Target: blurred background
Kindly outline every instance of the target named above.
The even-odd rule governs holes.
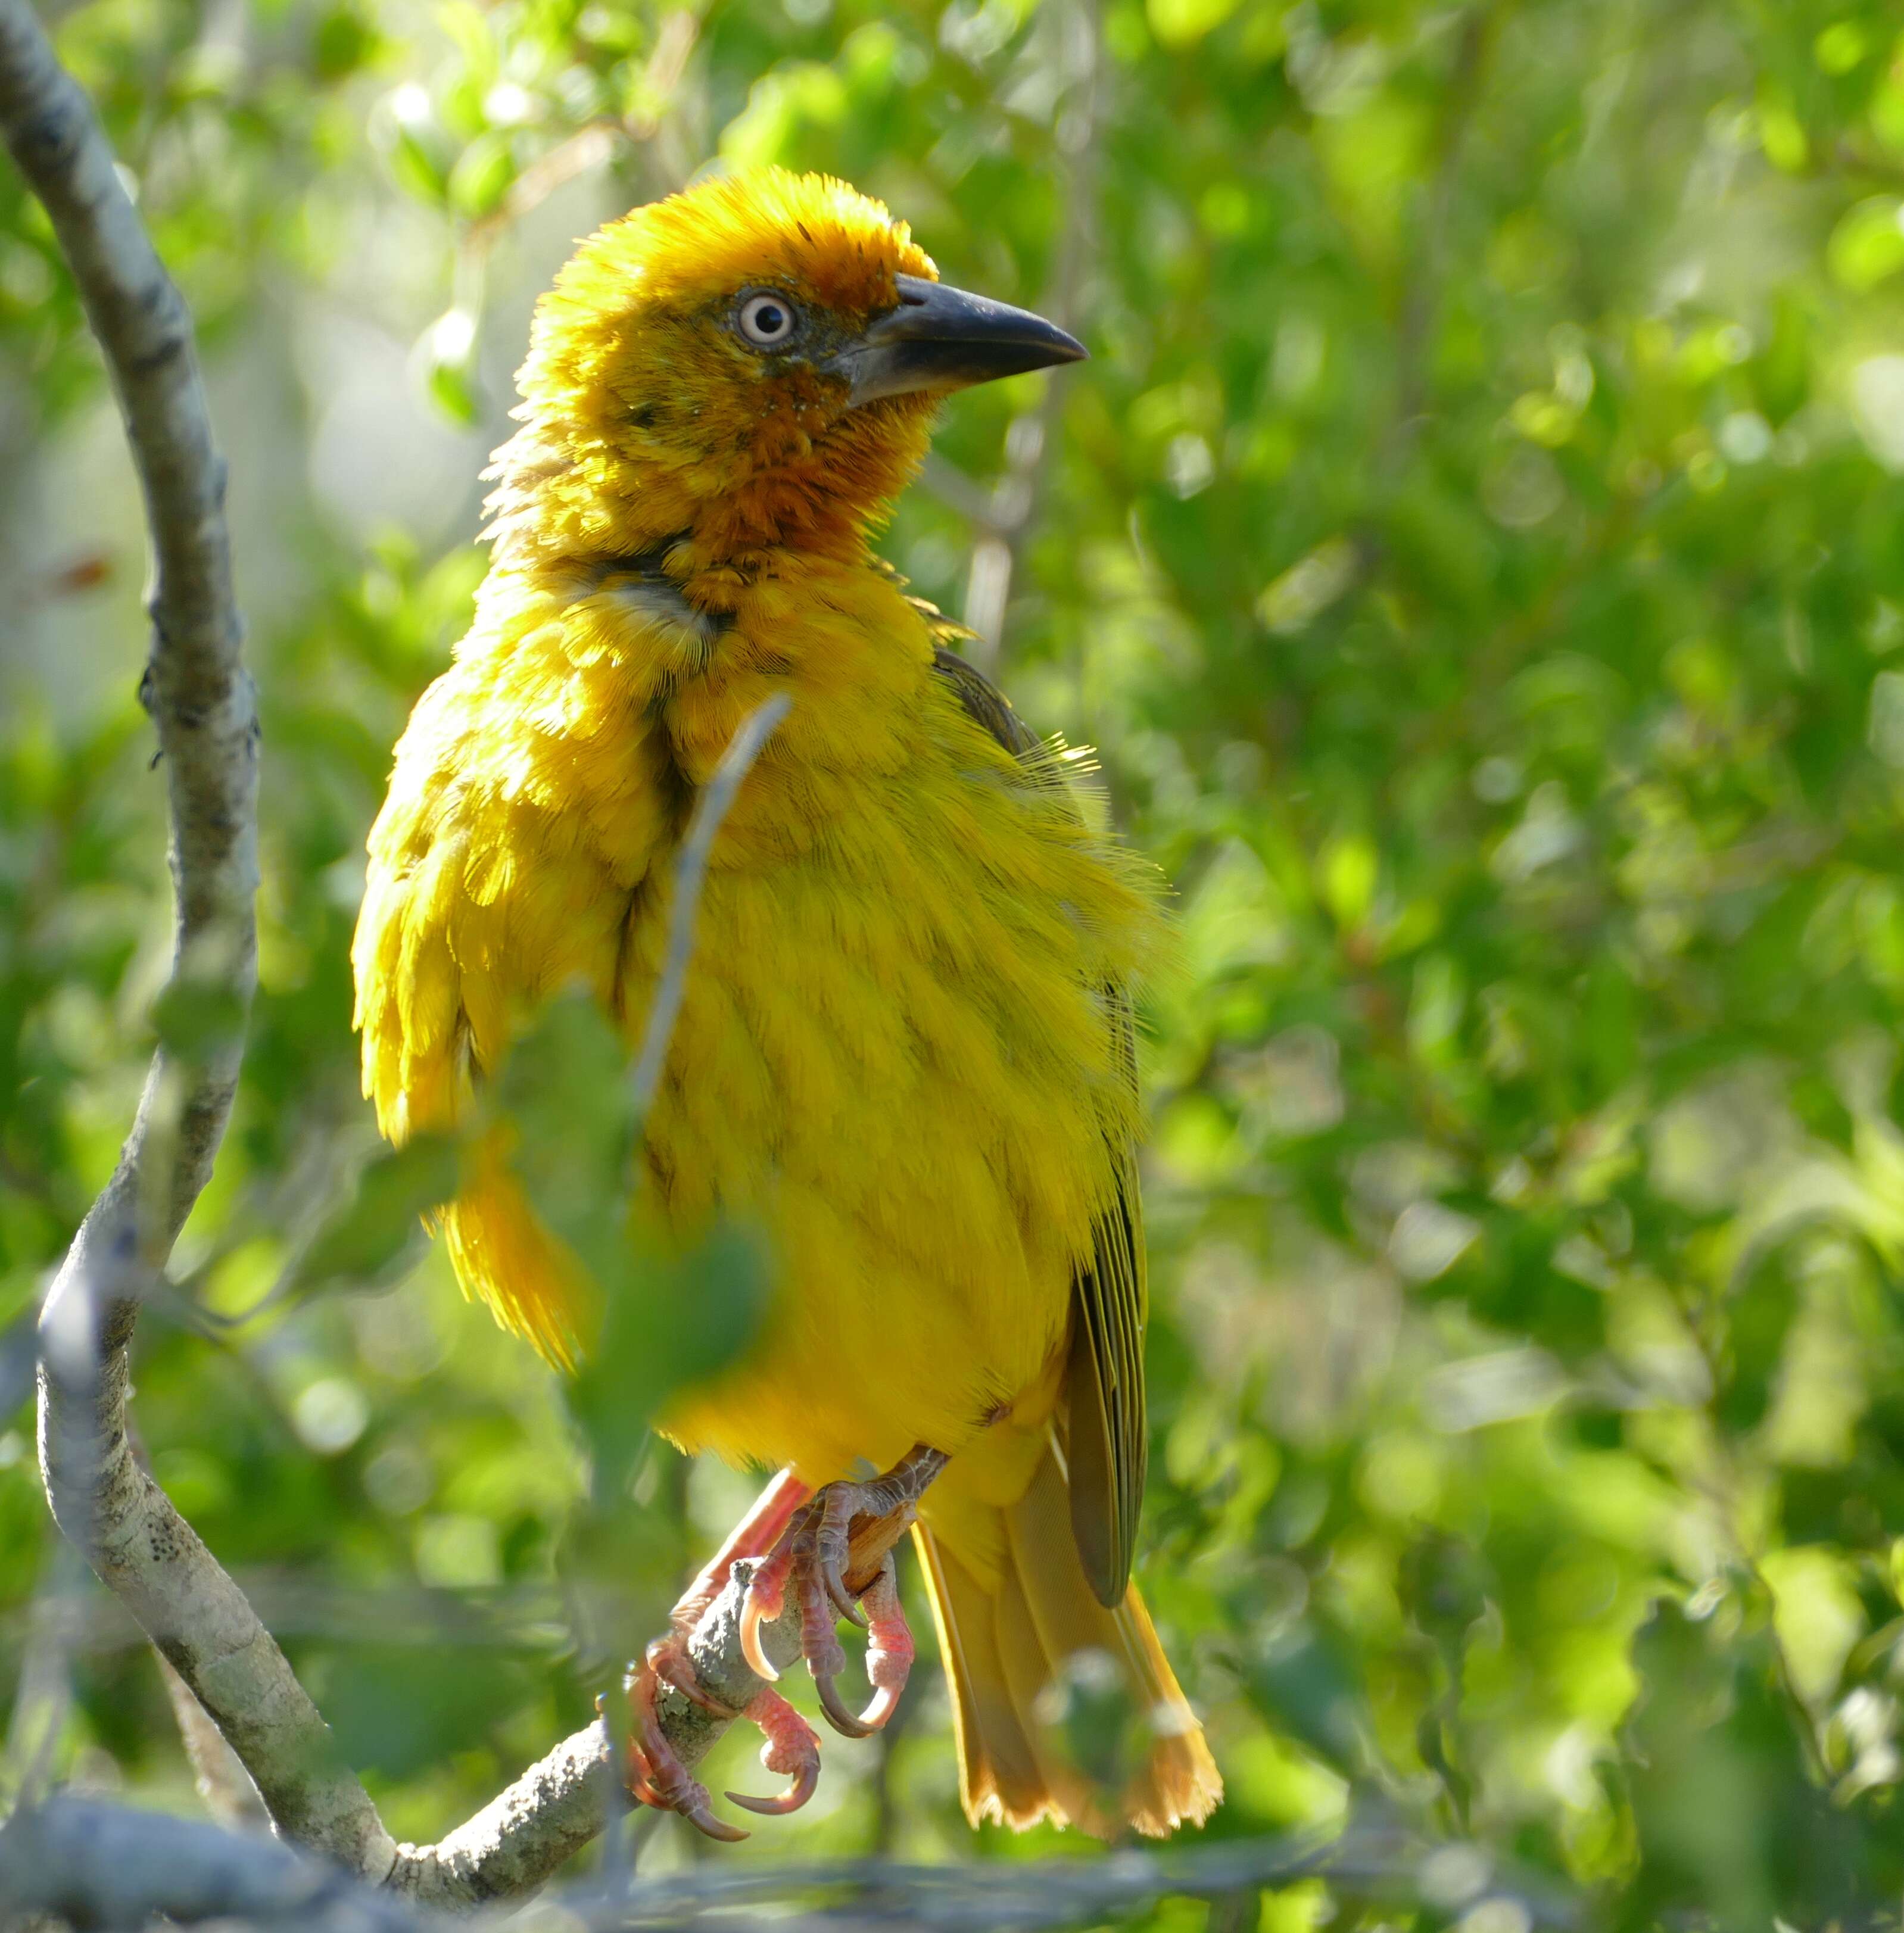
[[[1088,342],[1093,359],[1054,383],[1024,377],[961,396],[883,542],[922,594],[963,616],[1030,720],[1099,747],[1112,811],[1178,894],[1181,965],[1149,991],[1154,1477],[1138,1569],[1189,1691],[1207,1717],[1230,1799],[1208,1838],[1386,1817],[1468,1835],[1587,1901],[1597,1922],[1860,1925],[1896,1908],[1904,1674],[1904,44],[1892,8],[1838,0],[51,0],[62,54],[98,100],[129,185],[200,324],[265,721],[261,989],[239,1109],[217,1176],[137,1345],[135,1413],[154,1469],[254,1593],[401,1837],[435,1838],[582,1722],[750,1493],[640,1434],[643,1393],[570,1394],[525,1350],[462,1304],[412,1213],[418,1177],[383,1159],[357,1093],[346,963],[365,837],[408,708],[465,624],[483,559],[471,540],[536,296],[574,239],[708,168],[764,160],[837,172],[887,200],[952,281],[1042,309]],[[0,1701],[12,1700],[7,1777],[50,1751],[62,1776],[191,1808],[194,1798],[161,1682],[51,1530],[34,1469],[23,1322],[116,1150],[152,1039],[150,1006],[166,966],[161,787],[137,700],[144,540],[116,415],[39,211],[0,169]],[[901,1727],[863,1745],[829,1737],[818,1800],[723,1859],[883,1850],[928,1859],[1083,1850],[1049,1833],[970,1835],[960,1817],[943,1693],[922,1670]],[[1460,1922],[1468,1933],[1527,1933],[1485,1862],[1445,1860],[1381,1908],[1311,1883],[1261,1909],[1263,1926]],[[643,1855],[662,1871],[707,1850],[670,1821]],[[724,1782],[763,1787],[734,1740]]]

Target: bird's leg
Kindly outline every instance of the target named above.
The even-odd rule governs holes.
[[[736,1802],[756,1811],[792,1811],[810,1799],[819,1776],[817,1740],[804,1721],[781,1696],[766,1688],[740,1713],[708,1694],[695,1676],[687,1643],[704,1613],[726,1586],[733,1565],[741,1559],[759,1557],[772,1549],[812,1493],[789,1471],[783,1471],[769,1484],[754,1506],[672,1608],[668,1633],[649,1644],[641,1664],[630,1668],[626,1682],[632,1725],[630,1790],[642,1803],[681,1814],[711,1838],[732,1841],[747,1836],[713,1814],[706,1789],[693,1778],[668,1741],[659,1721],[657,1700],[663,1681],[704,1708],[727,1718],[745,1715],[767,1736],[762,1760],[769,1769],[790,1774],[794,1781],[778,1799],[757,1799],[729,1793]]]
[[[768,1484],[747,1514],[681,1597],[669,1614],[670,1627],[684,1635],[690,1633],[727,1583],[733,1565],[740,1559],[762,1557],[773,1548],[794,1515],[814,1493],[788,1469],[780,1472]]]
[[[919,1499],[948,1460],[944,1453],[919,1444],[884,1475],[866,1482],[841,1481],[825,1485],[796,1512],[750,1583],[741,1619],[741,1646],[751,1669],[769,1682],[778,1676],[760,1644],[760,1628],[781,1615],[790,1588],[800,1614],[802,1647],[829,1721],[846,1736],[865,1736],[887,1722],[903,1688],[913,1655],[913,1643],[898,1596],[890,1546],[912,1522]],[[846,1660],[834,1626],[840,1615],[868,1625],[871,1640],[868,1662],[875,1695],[864,1714],[853,1715],[841,1700],[835,1682]]]

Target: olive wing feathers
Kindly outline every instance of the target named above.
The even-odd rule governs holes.
[[[1143,1355],[1148,1287],[1135,1148],[1126,1142],[1109,1149],[1115,1183],[1111,1203],[1096,1219],[1091,1257],[1078,1263],[1073,1276],[1074,1313],[1066,1372],[1069,1470],[1072,1526],[1087,1578],[1101,1603],[1114,1608],[1125,1596],[1146,1475],[1148,1444]],[[934,635],[935,672],[952,687],[967,714],[1044,783],[1063,783],[1048,749],[985,675],[950,646],[965,633],[930,606],[914,600]],[[1127,988],[1108,983],[1097,990],[1104,1009],[1117,1075],[1134,1096],[1137,1082],[1135,1022]]]

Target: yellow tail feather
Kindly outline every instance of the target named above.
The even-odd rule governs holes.
[[[914,1528],[952,1694],[964,1807],[973,1825],[990,1817],[1021,1829],[1045,1817],[1108,1838],[1126,1823],[1145,1835],[1165,1836],[1181,1823],[1202,1823],[1222,1797],[1222,1781],[1197,1721],[1184,1699],[1134,1586],[1114,1611],[1097,1603],[1077,1553],[1063,1467],[1055,1448],[1048,1449],[1030,1487],[1020,1502],[1003,1511],[1004,1562],[996,1586],[987,1589],[940,1533],[919,1524]],[[1131,1697],[1149,1719],[1154,1738],[1146,1760],[1111,1805],[1065,1755],[1036,1707],[1067,1658],[1093,1649],[1115,1660]]]

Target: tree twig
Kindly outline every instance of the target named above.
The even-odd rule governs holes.
[[[43,1796],[53,1777],[59,1747],[72,1703],[71,1663],[83,1614],[80,1598],[88,1582],[84,1564],[71,1544],[56,1541],[47,1553],[44,1576],[32,1602],[27,1640],[23,1647],[13,1707],[5,1734],[3,1766],[8,1794],[17,1804],[32,1803]]]
[[[182,1922],[230,1919],[263,1921],[275,1929],[323,1927],[335,1933],[418,1933],[423,1922],[403,1904],[371,1891],[338,1870],[260,1835],[235,1834],[220,1826],[63,1796],[40,1806],[22,1806],[0,1829],[0,1918],[47,1913],[80,1927],[136,1927],[163,1916]]]
[[[772,733],[791,709],[792,698],[784,692],[771,696],[748,714],[735,732],[708,785],[702,789],[687,836],[679,851],[663,970],[651,1008],[630,1084],[634,1118],[644,1119],[657,1086],[684,994],[687,971],[691,963],[698,906],[712,843],[748,771]]]
[[[26,0],[0,0],[0,138],[46,207],[106,359],[140,476],[153,551],[152,654],[141,691],[156,726],[167,780],[176,922],[173,969],[160,1007],[174,1037],[156,1053],[117,1170],[83,1222],[43,1306],[39,1325],[40,1458],[50,1501],[61,1528],[174,1667],[254,1781],[278,1830],[362,1875],[382,1880],[399,1866],[399,1850],[279,1649],[239,1589],[132,1454],[127,1427],[128,1350],[141,1302],[158,1282],[179,1231],[209,1177],[235,1092],[255,965],[257,729],[223,515],[224,470],[214,444],[188,310],[150,245],[85,94],[62,68]],[[600,1822],[576,1811],[572,1740],[448,1841],[442,1862],[406,1847],[409,1869],[429,1877],[459,1861],[477,1875],[460,1896],[489,1897],[540,1883]],[[473,1838],[494,1856],[491,1880]]]
[[[994,669],[1000,657],[1013,579],[1042,500],[1061,423],[1064,389],[1049,377],[1037,406],[1012,423],[1007,440],[1007,470],[988,495],[943,460],[928,465],[924,482],[973,522],[976,531],[964,609],[964,621],[979,642],[972,654],[985,670]],[[1072,103],[1057,122],[1065,221],[1044,311],[1061,326],[1072,327],[1095,242],[1097,155],[1102,62],[1099,0],[1076,0],[1074,7],[1053,11],[1049,17],[1060,39],[1057,57],[1066,64]]]

